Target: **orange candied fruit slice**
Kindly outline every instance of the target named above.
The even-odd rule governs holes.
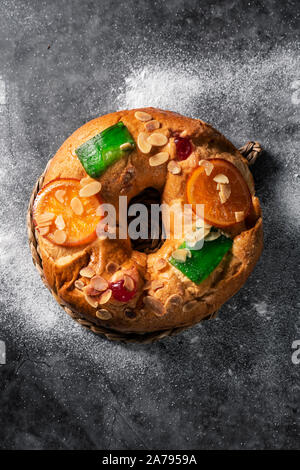
[[[188,180],[186,189],[188,203],[193,205],[200,204],[204,204],[204,220],[209,224],[220,228],[230,226],[245,219],[250,212],[251,204],[251,195],[247,183],[238,169],[232,164],[226,160],[222,159],[210,159],[209,162],[213,165],[210,175],[206,167],[202,165],[195,169]],[[218,180],[223,181],[223,184],[218,184]],[[225,185],[224,181],[229,181]],[[218,179],[215,182],[214,178]]]
[[[79,180],[75,179],[58,178],[47,183],[39,192],[35,200],[33,208],[33,216],[34,222],[40,234],[55,244],[63,246],[76,246],[86,244],[92,242],[96,237],[96,228],[102,216],[97,214],[97,208],[101,205],[102,201],[98,193],[92,195],[88,197],[81,197],[80,194],[82,187]],[[94,191],[90,191],[91,194],[97,190],[97,183],[94,187]],[[99,182],[99,191],[101,186]]]

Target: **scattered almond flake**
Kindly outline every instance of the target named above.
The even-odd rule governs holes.
[[[82,277],[91,278],[95,275],[95,272],[91,267],[87,266],[83,268],[82,268],[79,273]]]
[[[146,131],[151,132],[159,128],[160,127],[160,123],[156,120],[152,120],[145,123],[144,127]]]
[[[120,270],[116,272],[112,275],[111,280],[111,282],[116,282],[123,279],[124,277],[124,273]]]
[[[237,222],[243,221],[245,217],[244,211],[236,211],[235,214],[235,218]]]
[[[154,167],[157,166],[161,165],[168,161],[169,157],[169,154],[166,152],[160,152],[150,157],[149,162],[150,166]]]
[[[108,320],[112,318],[112,314],[107,310],[105,309],[101,309],[96,311],[96,317],[102,320]]]
[[[148,141],[148,135],[144,132],[140,132],[137,139],[137,143],[138,147],[142,153],[147,154],[151,151],[152,146]]]
[[[210,229],[205,229],[203,230],[198,230],[194,232],[192,232],[192,234],[185,235],[185,239],[187,244],[189,248],[193,248],[210,233]]]
[[[52,221],[48,220],[46,221],[45,221],[38,223],[38,228],[49,228],[52,223]]]
[[[101,296],[99,300],[99,304],[102,304],[100,305],[107,303],[110,299],[112,295],[112,291],[109,289],[105,291]]]
[[[132,291],[134,290],[135,286],[135,284],[132,278],[126,274],[124,274],[124,284],[123,284],[126,289],[131,292]]]
[[[167,261],[163,258],[159,258],[156,262],[154,268],[155,266],[155,269],[159,271],[165,268],[166,268],[167,264]]]
[[[55,243],[59,244],[63,244],[66,240],[67,236],[65,232],[62,230],[56,230],[53,235],[53,236]]]
[[[181,173],[181,168],[179,164],[173,160],[171,160],[168,164],[168,170],[171,174],[176,175]]]
[[[64,197],[66,193],[66,191],[61,189],[58,189],[55,193],[55,197],[59,202],[63,204],[64,202]]]
[[[78,197],[74,197],[70,202],[71,207],[73,211],[76,215],[82,215],[84,210],[82,203]]]
[[[127,142],[120,145],[120,150],[128,150],[132,148],[132,144],[129,142]]]
[[[196,223],[195,224],[197,228],[202,227],[204,227],[204,229],[211,229],[212,226],[204,221],[204,220],[199,217],[199,218],[196,219]]]
[[[108,288],[108,284],[107,280],[100,276],[96,275],[91,279],[90,284],[91,287],[100,292],[105,290]]]
[[[38,216],[37,220],[39,225],[44,222],[51,222],[55,218],[55,214],[54,213],[46,212]]]
[[[208,160],[200,160],[199,162],[199,166],[203,166],[205,170],[206,175],[209,177],[214,167],[212,163]]]
[[[223,204],[229,199],[231,192],[231,188],[229,184],[221,184],[220,182],[220,186],[219,197],[222,204]]]
[[[196,300],[194,300],[187,302],[183,307],[183,312],[188,312],[195,308],[198,303]]]
[[[173,259],[179,262],[183,262],[182,263],[186,262],[186,260],[187,256],[191,256],[191,251],[185,248],[181,248],[183,249],[178,249],[173,252],[172,255]]]
[[[94,179],[89,176],[87,176],[83,178],[80,181],[80,185],[83,186],[84,186],[90,183],[95,181]]]
[[[161,301],[152,296],[145,296],[143,301],[144,301],[145,306],[149,308],[155,315],[160,316],[164,315],[165,313],[165,308]]]
[[[87,295],[85,295],[85,298],[86,300],[89,304],[90,305],[94,308],[97,308],[98,304],[98,302],[94,297]]]
[[[205,241],[213,241],[220,237],[221,233],[219,231],[215,231],[213,232],[209,232],[205,237]]]
[[[62,215],[58,215],[55,220],[55,224],[58,230],[63,230],[65,227],[65,222]]]
[[[96,297],[100,295],[101,291],[99,291],[92,287],[91,284],[89,284],[85,286],[83,290],[84,290],[85,295],[92,296],[92,297]]]
[[[166,145],[168,141],[168,137],[161,133],[154,133],[149,136],[147,141],[152,145],[155,146],[161,146]]]
[[[106,271],[110,274],[113,274],[118,271],[119,267],[119,265],[114,262],[112,262],[112,261],[108,263],[106,267]]]
[[[156,291],[164,287],[164,282],[160,280],[153,280],[151,283],[151,289],[154,291]]]
[[[42,236],[44,236],[48,234],[49,232],[49,226],[45,226],[47,227],[43,227],[39,228],[39,234]]]
[[[229,180],[227,176],[223,174],[219,174],[217,175],[213,178],[213,181],[217,182],[215,183],[225,184],[229,184]]]
[[[187,136],[187,132],[188,131],[184,130],[180,133],[180,137],[184,138],[185,137]]]
[[[83,290],[84,286],[85,288],[85,283],[84,285],[83,281],[79,280],[76,280],[74,284],[77,289],[82,290]]]
[[[152,116],[149,114],[145,112],[141,111],[136,111],[135,114],[135,118],[139,120],[144,122],[149,121],[152,119]]]
[[[173,294],[167,298],[165,305],[168,309],[171,308],[175,308],[181,306],[182,302],[182,298],[180,295],[176,294]]]
[[[89,183],[81,188],[79,192],[79,196],[82,197],[89,197],[93,196],[98,193],[101,189],[101,183],[97,181],[96,181]]]

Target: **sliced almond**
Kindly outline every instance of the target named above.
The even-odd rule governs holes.
[[[38,227],[41,228],[46,228],[50,229],[49,228],[52,223],[52,221],[50,220],[46,220],[42,222],[40,222],[38,223]]]
[[[98,304],[98,302],[94,297],[87,295],[85,295],[85,298],[86,300],[89,304],[90,305],[94,308],[97,308]]]
[[[191,257],[191,251],[185,248],[181,248],[183,249],[178,249],[173,252],[172,255],[173,259],[179,262],[185,263],[184,262],[186,261],[187,257]]]
[[[244,211],[237,211],[235,212],[235,216],[236,222],[238,222],[243,221],[245,217]]]
[[[203,166],[205,170],[207,176],[211,176],[210,175],[214,167],[212,163],[208,160],[200,160],[199,162],[199,166]]]
[[[152,296],[145,296],[144,301],[144,303],[155,315],[160,316],[164,315],[165,313],[165,308],[161,301]]]
[[[152,119],[152,116],[149,114],[145,112],[141,111],[136,111],[135,114],[135,118],[143,122],[144,122],[148,121]]]
[[[71,207],[73,211],[76,215],[82,215],[84,210],[82,203],[78,197],[74,197],[70,202]]]
[[[152,146],[148,141],[148,135],[144,132],[140,132],[137,139],[137,143],[138,147],[142,153],[147,154],[151,151]]]
[[[79,273],[82,277],[91,278],[92,278],[95,274],[94,270],[92,268],[88,266],[87,266],[83,268],[82,268]]]
[[[159,271],[165,268],[166,268],[167,264],[167,261],[163,258],[159,258],[156,262],[154,268],[155,266],[155,269]]]
[[[46,212],[38,216],[38,220],[37,221],[40,226],[43,223],[48,222],[46,223],[51,223],[55,217],[55,214],[53,213]]]
[[[231,188],[229,184],[221,184],[220,182],[220,186],[219,197],[222,204],[223,204],[229,199],[231,192]]]
[[[63,244],[66,240],[67,236],[65,232],[62,230],[56,230],[53,235],[54,241],[55,243],[59,244]]]
[[[132,144],[129,142],[127,142],[120,145],[120,150],[128,150],[132,148]]]
[[[96,311],[96,317],[102,320],[108,320],[112,318],[112,314],[107,310],[105,309],[101,309]]]
[[[149,162],[150,166],[154,167],[157,166],[164,164],[169,159],[169,155],[168,152],[160,152],[150,157]]]
[[[80,280],[76,280],[74,284],[77,289],[82,290],[83,290],[83,289],[85,286],[84,282]]]
[[[93,196],[98,193],[101,189],[101,183],[97,181],[96,181],[89,183],[81,188],[79,192],[79,196],[82,197],[89,197]]]
[[[180,133],[180,137],[184,138],[185,137],[187,136],[187,132],[188,131],[184,130]]]
[[[213,178],[213,181],[217,182],[215,183],[225,184],[229,184],[229,180],[227,176],[223,174],[219,174],[217,175]]]
[[[61,189],[58,189],[55,193],[55,197],[59,202],[63,204],[64,202],[64,197],[66,193],[66,191]]]
[[[132,278],[129,276],[125,274],[124,275],[124,284],[123,284],[126,289],[131,292],[132,291],[134,290],[135,286],[135,284]]]
[[[85,286],[83,290],[84,290],[85,295],[91,296],[93,297],[97,297],[102,293],[92,287],[91,284],[89,284]]]
[[[90,284],[90,286],[96,290],[100,292],[104,291],[108,288],[108,284],[107,280],[100,276],[95,276],[91,279]]]
[[[65,222],[62,215],[58,215],[60,216],[57,216],[55,220],[55,224],[58,230],[63,230],[65,227]]]
[[[80,185],[83,186],[87,185],[87,184],[95,181],[95,180],[88,176],[85,177],[80,180]]]
[[[118,271],[119,267],[116,263],[111,261],[111,262],[108,263],[106,267],[106,271],[110,274],[113,274]]]
[[[173,160],[171,160],[168,164],[168,170],[171,174],[176,175],[181,173],[181,168],[179,164]]]
[[[162,146],[167,144],[168,140],[167,136],[161,133],[154,133],[149,136],[147,141],[152,145],[155,146]]]
[[[144,127],[146,131],[151,132],[159,128],[160,127],[160,123],[156,120],[152,120],[145,123]]]
[[[172,294],[174,295],[169,296],[165,304],[168,309],[171,308],[177,308],[181,306],[182,302],[182,298],[181,296],[177,294]]]
[[[44,236],[48,234],[49,232],[49,226],[45,226],[47,227],[43,227],[39,228],[39,232],[41,236]]]
[[[205,237],[205,241],[213,241],[220,237],[221,233],[219,231],[215,231],[213,232],[209,232]]]
[[[164,282],[160,280],[153,280],[151,283],[151,289],[154,291],[156,291],[164,287]]]
[[[101,296],[99,300],[99,304],[102,304],[100,305],[107,303],[110,299],[112,295],[112,291],[109,289],[105,291]]]
[[[196,300],[194,300],[187,302],[183,307],[183,312],[188,312],[195,308],[198,303]]]

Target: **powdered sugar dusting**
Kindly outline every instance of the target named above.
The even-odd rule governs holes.
[[[175,63],[171,60],[155,61],[152,56],[146,61],[135,61],[135,67],[128,75],[123,77],[120,89],[111,91],[117,109],[150,106],[173,110],[192,117],[198,117],[212,123],[236,143],[243,143],[248,139],[254,137],[261,140],[265,146],[272,146],[272,133],[277,132],[283,115],[283,107],[290,107],[291,123],[295,122],[297,110],[291,100],[291,83],[295,81],[298,59],[293,49],[274,52],[267,57],[248,58],[242,63],[237,63],[234,58],[230,60],[220,59],[193,60],[186,58]],[[57,304],[42,284],[32,264],[27,242],[25,223],[26,205],[20,204],[22,188],[15,188],[14,182],[20,176],[15,165],[8,157],[4,165],[3,178],[8,171],[10,177],[1,193],[4,208],[6,225],[0,228],[1,246],[1,268],[6,282],[1,286],[1,295],[6,307],[1,317],[17,339],[29,341],[32,345],[39,343],[54,351],[58,347],[66,347],[70,353],[88,358],[92,363],[109,365],[111,357],[107,352],[113,352],[114,361],[118,366],[114,373],[126,368],[141,372],[146,371],[150,364],[154,371],[160,371],[160,363],[146,353],[146,349],[131,349],[131,355],[125,353],[124,345],[101,341],[71,320]],[[0,139],[1,153],[4,157],[11,154],[7,144],[10,140],[6,117],[3,121],[4,131]],[[269,307],[264,301],[253,305],[258,315],[263,318]],[[296,162],[296,155],[293,150],[284,157],[289,165],[287,176]],[[29,188],[33,182],[31,175],[23,175]],[[201,334],[191,338],[191,344],[199,344]],[[278,185],[287,184],[284,172]],[[262,119],[268,120],[268,125],[265,129],[261,124]],[[32,157],[28,153],[23,156],[30,162]],[[227,118],[229,110],[232,116],[231,121]],[[274,95],[279,98],[274,101]],[[298,180],[294,178],[295,186]]]

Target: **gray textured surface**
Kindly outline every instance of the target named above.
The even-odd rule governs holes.
[[[300,338],[299,307],[299,181],[299,84],[299,21],[296,2],[254,1],[199,2],[189,1],[148,2],[144,1],[4,1],[0,4],[1,46],[0,80],[0,148],[1,208],[4,214],[0,228],[1,246],[1,294],[0,337],[7,344],[7,365],[0,367],[0,448],[44,449],[223,448],[299,448],[299,418],[300,366],[291,364],[292,342]],[[238,146],[250,138],[260,140],[268,152],[253,170],[263,207],[265,224],[265,251],[254,273],[240,292],[224,306],[218,319],[198,326],[174,338],[149,346],[136,346],[111,343],[85,331],[66,316],[43,286],[32,264],[25,232],[25,213],[32,186],[49,159],[68,135],[87,120],[119,107],[152,103],[200,117],[212,123]]]

